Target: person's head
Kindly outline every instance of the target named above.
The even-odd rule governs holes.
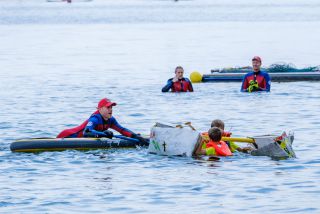
[[[212,127],[216,127],[222,129],[220,130],[224,130],[224,127],[225,125],[223,121],[219,119],[216,119],[212,121],[211,126]]]
[[[262,62],[261,58],[258,56],[254,56],[252,59],[252,65],[254,72],[259,72],[260,70],[260,69]]]
[[[108,99],[106,98],[104,98],[100,100],[98,104],[97,108],[99,112],[102,116],[104,119],[108,119],[111,118],[112,114],[112,107],[117,105],[115,104],[117,103],[112,102]]]
[[[182,79],[183,78],[184,70],[182,66],[177,66],[175,69],[175,74],[178,79]]]
[[[222,137],[222,131],[221,129],[216,127],[213,127],[208,130],[208,135],[211,140],[215,142],[217,142],[221,141]]]

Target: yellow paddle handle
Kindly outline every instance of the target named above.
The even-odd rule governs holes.
[[[225,141],[237,142],[242,143],[255,143],[255,140],[253,138],[237,137],[222,137],[222,140]],[[209,137],[205,135],[202,135],[202,138],[206,140],[209,140]]]
[[[242,142],[245,143],[255,143],[255,140],[252,138],[236,137],[222,137],[222,140],[225,141],[237,142],[242,143]]]

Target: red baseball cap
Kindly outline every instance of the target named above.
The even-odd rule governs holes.
[[[258,56],[254,56],[252,59],[252,61],[259,61],[261,64],[262,61],[260,57]]]
[[[112,102],[108,99],[106,98],[104,98],[100,100],[97,107],[98,109],[103,107],[106,106],[107,107],[114,106],[118,105],[116,103]]]

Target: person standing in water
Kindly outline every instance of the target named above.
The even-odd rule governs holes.
[[[270,92],[271,84],[271,80],[269,74],[260,70],[262,62],[261,58],[259,56],[255,56],[254,58],[253,56],[252,62],[253,72],[250,72],[244,76],[242,83],[241,90],[241,92],[247,92],[251,93],[252,92],[261,91]]]
[[[177,66],[175,70],[175,77],[172,78],[168,80],[166,85],[162,88],[162,92],[168,92],[170,89],[171,91],[172,92],[193,92],[193,89],[191,81],[187,78],[183,77],[184,71],[183,67],[179,66]]]

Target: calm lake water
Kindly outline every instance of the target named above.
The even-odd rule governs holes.
[[[95,0],[91,2],[51,3],[40,0],[0,0],[0,131],[0,213],[164,213],[319,213],[320,141],[319,131],[320,99],[320,82],[272,83],[271,93],[247,94],[239,93],[240,83],[203,83],[194,85],[195,92],[188,94],[161,93],[161,88],[173,74],[175,66],[183,65],[187,76],[194,70],[208,74],[212,68],[243,66],[250,65],[250,59],[255,55],[261,56],[266,66],[276,62],[294,63],[299,68],[319,65],[320,47],[320,2],[313,0],[300,1],[296,0],[184,1],[171,1],[133,0],[127,1]],[[298,158],[279,161],[272,160],[268,157],[252,157],[241,153],[217,162],[210,162],[188,158],[173,158],[150,155],[145,148],[112,150],[48,152],[37,154],[12,153],[9,148],[11,142],[20,138],[43,137],[55,137],[62,129],[80,124],[93,112],[98,101],[105,96],[118,103],[114,110],[114,115],[122,125],[136,132],[148,134],[151,127],[155,122],[173,123],[189,121],[199,130],[206,131],[214,118],[225,120],[226,128],[239,136],[251,136],[293,130],[295,134],[294,148]]]

